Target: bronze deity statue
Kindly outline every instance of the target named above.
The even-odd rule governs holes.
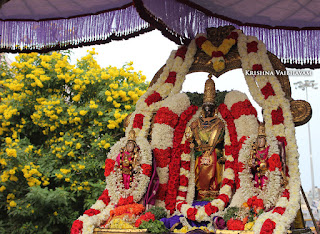
[[[254,177],[254,186],[261,189],[265,184],[267,179],[266,174],[268,170],[268,166],[267,162],[269,149],[270,146],[267,145],[266,135],[265,131],[265,127],[263,123],[262,122],[259,126],[258,131],[258,136],[255,142],[253,142],[251,152],[250,150],[250,155],[249,166]]]
[[[135,131],[131,130],[129,133],[128,141],[125,147],[121,149],[121,151],[118,155],[116,159],[118,165],[121,172],[123,176],[123,182],[125,189],[129,189],[130,185],[131,185],[134,168],[139,164],[140,156],[139,152],[139,148],[136,143],[135,140]]]
[[[202,108],[202,115],[195,121],[194,121],[186,131],[186,137],[190,144],[191,148],[194,148],[196,160],[195,167],[195,182],[197,193],[197,200],[209,199],[213,199],[217,197],[220,187],[224,165],[223,141],[224,131],[224,124],[221,119],[217,115],[218,111],[215,104],[215,85],[210,75],[205,84],[204,96]]]

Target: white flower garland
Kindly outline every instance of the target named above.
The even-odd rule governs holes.
[[[110,175],[106,177],[106,188],[108,189],[110,198],[112,203],[117,203],[121,197],[126,198],[132,194],[134,202],[137,202],[141,200],[148,186],[150,179],[150,177],[142,173],[141,165],[143,164],[152,165],[152,153],[150,145],[146,138],[140,137],[136,137],[136,143],[140,148],[140,164],[134,168],[135,176],[133,176],[132,184],[129,189],[125,189],[122,180],[122,174],[120,170],[118,170],[118,166],[116,161],[114,170],[110,174]],[[115,161],[120,151],[126,144],[128,140],[126,136],[118,142],[113,146],[108,155],[108,158]]]
[[[85,214],[79,217],[78,220],[82,221],[83,223],[83,225],[82,234],[89,234],[93,233],[94,228],[100,225],[106,220],[109,218],[111,210],[113,210],[115,206],[111,204],[107,205],[109,206],[105,206],[105,208],[101,210],[99,211],[101,211],[98,215],[90,216],[89,216]],[[91,207],[92,209],[94,208],[92,207]],[[98,201],[100,201],[99,199]]]
[[[300,175],[298,165],[298,160],[299,156],[295,136],[295,130],[289,100],[286,98],[284,93],[278,80],[274,75],[257,77],[245,75],[245,78],[252,96],[256,101],[264,110],[264,118],[266,129],[266,134],[269,136],[276,136],[285,137],[288,144],[286,147],[287,164],[289,171],[289,182],[287,187],[289,191],[290,197],[286,205],[282,201],[287,198],[282,198],[276,203],[276,207],[280,207],[285,208],[285,212],[281,215],[272,211],[265,213],[258,218],[253,229],[256,233],[260,232],[264,222],[266,219],[270,219],[277,224],[273,232],[276,233],[285,233],[294,219],[296,213],[299,208],[300,196]],[[265,45],[254,37],[247,37],[243,34],[238,37],[238,50],[241,58],[243,71],[252,70],[252,66],[259,63],[265,71],[274,71],[271,63],[268,57]],[[272,125],[272,111],[277,109],[282,107],[284,122],[283,123]],[[261,89],[269,82],[275,94],[274,96],[269,96],[266,100],[261,91]],[[247,42],[257,41],[258,49],[257,53],[247,53]]]
[[[181,163],[186,162],[186,163],[190,163],[190,170],[187,170],[181,167],[180,168],[179,176],[185,175],[188,179],[188,185],[187,187],[180,185],[179,184],[178,191],[178,195],[180,190],[182,192],[187,192],[187,193],[186,197],[177,196],[176,200],[177,200],[176,206],[180,203],[185,201],[186,203],[191,205],[194,199],[195,191],[195,163],[194,152],[192,149],[189,154],[185,153],[182,153],[181,158]],[[198,109],[198,110],[188,123],[186,128],[190,127],[190,125],[200,117],[201,113],[201,109]],[[185,133],[184,135],[181,144],[185,144],[187,139],[186,138]],[[177,215],[180,212],[176,212]]]
[[[240,195],[244,201],[247,201],[250,197],[255,196],[263,200],[266,211],[267,210],[275,205],[276,200],[277,201],[282,190],[281,185],[281,172],[277,169],[273,171],[267,171],[266,176],[268,179],[266,183],[262,189],[257,188],[254,186],[253,177],[248,163],[250,159],[250,154],[251,146],[256,139],[257,139],[257,135],[253,135],[248,138],[244,143],[239,153],[239,162],[243,163],[245,167],[243,171],[239,173],[240,184],[241,190],[236,191],[242,194]],[[266,160],[273,154],[279,154],[279,148],[278,150],[277,140],[273,137],[267,137],[267,143],[269,147],[269,151],[268,156]],[[240,206],[243,204],[238,204],[236,205]]]
[[[152,130],[152,139],[151,143],[152,149],[160,149],[165,150],[173,147],[174,130],[171,126],[164,124],[155,123]],[[190,102],[188,96],[182,93],[170,96],[163,101],[161,107],[167,107],[171,111],[179,116],[190,106]],[[164,185],[168,183],[169,175],[169,162],[165,167],[161,167],[157,165],[156,169],[158,174],[160,184]],[[156,206],[164,207],[165,209],[165,204],[163,200],[157,199],[156,202]]]

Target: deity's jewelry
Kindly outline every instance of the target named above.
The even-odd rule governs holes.
[[[215,84],[213,80],[212,81],[210,74],[209,77],[206,82],[205,85],[204,96],[203,100],[203,104],[214,104],[215,102],[215,92],[216,94],[215,88]]]

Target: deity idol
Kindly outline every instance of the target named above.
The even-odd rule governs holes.
[[[250,157],[249,166],[251,169],[251,171],[254,176],[254,186],[261,189],[265,184],[267,179],[266,173],[268,170],[268,164],[267,162],[269,150],[270,146],[267,145],[266,135],[265,131],[265,127],[263,123],[262,122],[259,126],[257,140],[252,144],[252,148],[250,152]]]
[[[140,157],[139,152],[139,148],[136,143],[135,140],[135,133],[133,129],[129,133],[128,141],[125,147],[122,148],[116,159],[116,161],[122,173],[123,178],[123,182],[125,189],[129,189],[132,179],[133,174],[133,170],[139,163]]]
[[[197,190],[197,199],[199,200],[217,197],[219,190],[219,184],[221,184],[224,159],[223,151],[221,145],[223,144],[224,128],[224,124],[217,115],[217,110],[215,104],[215,84],[209,75],[209,79],[205,82],[204,98],[202,108],[202,113],[201,117],[192,123],[190,127],[186,131],[186,137],[189,142],[191,142],[190,146],[195,149],[195,155],[196,159],[195,168],[195,182]]]

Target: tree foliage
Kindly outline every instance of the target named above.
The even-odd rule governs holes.
[[[8,233],[68,233],[72,222],[94,203],[105,187],[104,176],[104,161],[109,148],[124,134],[122,123],[128,113],[132,112],[138,99],[145,91],[148,85],[145,81],[145,77],[141,73],[133,71],[132,63],[128,63],[121,68],[111,67],[101,68],[94,59],[95,51],[92,50],[75,65],[70,64],[68,53],[53,53],[41,55],[36,53],[20,54],[9,68],[5,62],[1,63],[1,78],[0,127],[0,233],[4,230]]]
[[[201,107],[203,103],[203,93],[191,92],[186,92],[186,93],[188,96],[192,105],[197,105],[195,106]],[[221,91],[217,90],[216,93],[215,101],[215,105],[218,107],[220,104],[224,102],[225,97],[228,92],[229,91]]]

